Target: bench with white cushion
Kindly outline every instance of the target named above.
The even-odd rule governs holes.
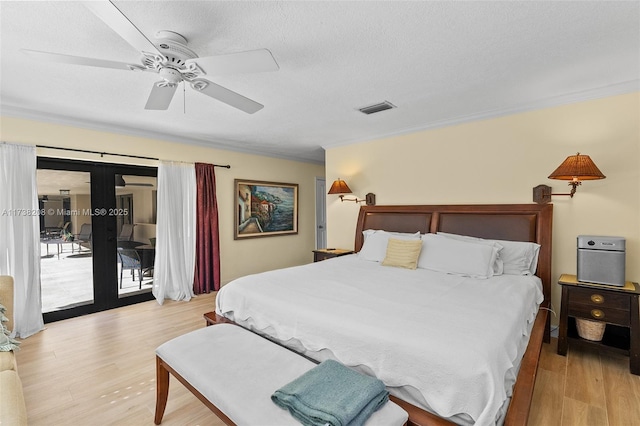
[[[173,339],[158,347],[156,351],[157,371],[157,392],[155,424],[160,424],[166,407],[169,384],[169,372],[173,375],[228,425],[267,426],[300,425],[289,412],[276,406],[270,399],[272,393],[314,367],[315,363],[287,349],[236,325],[228,324],[219,324],[191,332]],[[403,426],[408,418],[407,413],[390,400],[367,420],[366,426]]]

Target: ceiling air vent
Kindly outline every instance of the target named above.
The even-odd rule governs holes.
[[[364,107],[357,109],[361,112],[368,115],[394,108],[396,108],[396,106],[387,101],[385,101],[380,103]]]

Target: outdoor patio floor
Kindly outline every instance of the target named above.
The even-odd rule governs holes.
[[[58,258],[56,245],[50,245],[48,256],[46,244],[41,244],[41,286],[42,312],[51,312],[93,302],[93,259],[91,251],[85,248],[79,252],[76,245],[72,253],[71,244],[60,245],[61,252]],[[150,291],[153,280],[153,277],[144,277],[141,291],[139,287],[139,282],[136,275],[136,281],[132,280],[130,271],[124,271],[123,278],[123,289],[119,289],[119,296],[123,296]],[[120,264],[118,263],[117,277],[120,277]],[[112,284],[118,286],[118,280]]]

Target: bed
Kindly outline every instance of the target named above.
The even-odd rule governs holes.
[[[408,411],[410,424],[526,424],[542,341],[549,341],[549,321],[546,309],[550,301],[552,204],[542,205],[462,205],[364,206],[360,208],[355,237],[355,250],[361,253],[307,265],[239,278],[221,289],[216,300],[216,313],[220,322],[232,321],[316,361],[333,358],[384,381],[392,394],[392,399]],[[535,276],[497,275],[480,279],[419,268],[415,270],[385,266],[363,256],[371,247],[373,239],[362,249],[368,229],[408,235],[415,234],[419,240],[443,233],[501,241],[518,241],[537,244]]]

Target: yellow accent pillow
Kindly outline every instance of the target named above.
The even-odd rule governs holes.
[[[422,240],[403,240],[390,238],[387,246],[386,255],[381,265],[399,267],[410,269],[416,269],[418,260],[422,246]]]

